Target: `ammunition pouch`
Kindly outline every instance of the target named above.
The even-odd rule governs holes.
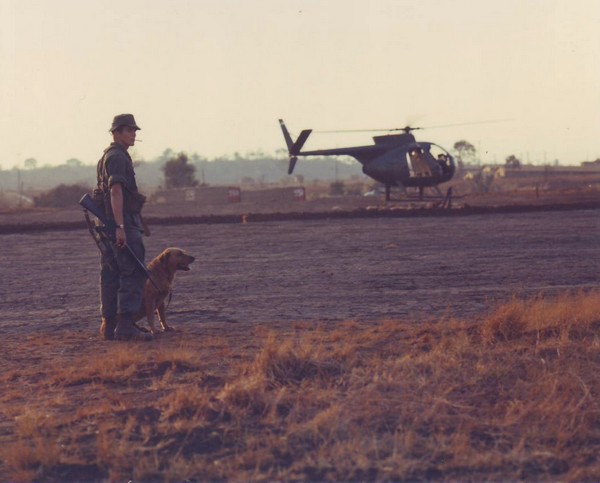
[[[143,206],[146,201],[146,198],[147,197],[136,191],[131,191],[127,190],[124,202],[125,206],[124,207],[126,211],[133,214],[137,214],[141,213]]]
[[[124,190],[124,211],[131,214],[141,214],[142,209],[147,197],[136,191]],[[91,194],[91,198],[94,203],[106,218],[112,219],[113,217],[110,199],[110,191],[104,191],[100,188],[95,188]]]

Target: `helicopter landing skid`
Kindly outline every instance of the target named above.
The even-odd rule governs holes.
[[[436,204],[441,207],[451,208],[453,199],[458,199],[463,197],[454,195],[452,187],[449,187],[445,194],[436,186],[430,187],[435,191],[435,195],[425,196],[421,190],[417,193],[409,193],[405,187],[400,188],[404,196],[397,198],[392,198],[390,189],[386,186],[385,202],[403,203],[428,202],[437,202]]]

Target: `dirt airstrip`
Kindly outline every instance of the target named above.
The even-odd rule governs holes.
[[[478,320],[493,306],[515,297],[529,297],[597,289],[600,264],[600,220],[596,202],[553,210],[496,210],[449,215],[398,216],[387,209],[347,208],[339,201],[327,211],[291,211],[293,216],[283,216],[271,210],[253,216],[251,210],[220,212],[221,222],[213,218],[196,219],[183,209],[167,212],[165,207],[147,207],[153,235],[146,239],[147,261],[169,246],[178,246],[197,257],[191,271],[178,274],[168,314],[169,322],[179,330],[176,341],[187,340],[198,350],[206,350],[206,373],[219,375],[226,372],[222,364],[242,353],[250,359],[257,349],[257,328],[284,330],[305,326],[332,327],[343,321],[446,321],[454,318]],[[73,408],[70,398],[82,407],[93,402],[81,395],[76,383],[66,388],[59,401],[44,401],[44,391],[53,392],[46,379],[54,363],[73,365],[91,353],[106,355],[114,344],[98,340],[98,251],[81,221],[81,210],[0,214],[2,253],[0,260],[0,323],[3,333],[3,349],[0,362],[9,384],[20,387],[0,405],[0,447],[15,443],[15,423],[26,405],[31,410],[51,406],[67,415]],[[45,481],[78,481],[77,469],[62,467],[60,476],[44,476]],[[145,398],[145,388],[134,394],[128,385],[120,394],[123,400]],[[86,460],[95,461],[91,448]],[[9,471],[0,464],[0,476]],[[84,474],[89,480],[94,466]]]
[[[207,324],[216,324],[222,328],[296,321],[336,321],[354,319],[468,317],[481,313],[490,305],[516,295],[526,296],[595,286],[600,265],[600,227],[597,209],[571,210],[512,213],[476,214],[469,216],[425,216],[409,217],[365,216],[336,218],[336,211],[303,220],[253,222],[253,214],[245,225],[237,214],[233,223],[168,224],[169,217],[153,215],[164,223],[152,224],[152,235],[146,239],[147,262],[168,246],[179,246],[197,257],[192,272],[179,274],[169,313],[174,324],[194,333]],[[83,223],[80,209],[56,213],[35,213],[0,217],[0,227],[18,224],[33,226],[27,220],[51,219],[59,228],[1,235],[3,253],[0,263],[0,305],[4,338],[34,331],[54,331],[59,327],[95,331],[98,318],[98,252]],[[68,229],[60,230],[60,222]]]

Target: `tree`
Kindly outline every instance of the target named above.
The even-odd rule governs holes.
[[[454,145],[454,149],[457,153],[458,163],[461,167],[465,164],[476,164],[477,158],[477,154],[475,146],[465,140],[459,140]]]
[[[190,157],[191,162],[194,164],[200,164],[206,162],[207,160],[208,159],[203,156],[198,154],[199,153],[194,152]]]
[[[515,155],[511,155],[507,157],[505,161],[505,165],[507,168],[511,168],[518,169],[521,167],[521,162]]]
[[[171,159],[175,156],[175,152],[170,148],[166,148],[161,155],[157,157],[155,161],[156,161],[160,163],[166,162],[165,163]]]
[[[24,161],[24,168],[27,169],[31,170],[36,169],[38,165],[38,161],[36,159],[32,158],[29,158]]]
[[[186,154],[180,153],[166,162],[162,169],[165,177],[165,186],[167,189],[172,188],[193,187],[198,185],[198,182],[195,178],[196,167],[188,162],[188,158]]]
[[[65,161],[65,165],[69,167],[78,167],[83,166],[83,162],[81,160],[74,158],[72,158]]]
[[[288,158],[289,160],[289,152],[288,150],[283,148],[280,148],[275,151],[275,155],[276,159],[283,158],[287,160]]]

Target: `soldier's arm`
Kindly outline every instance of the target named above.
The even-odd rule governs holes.
[[[125,231],[122,227],[124,226],[123,203],[123,191],[121,183],[114,183],[110,189],[111,204],[116,226],[116,242],[118,246],[124,246],[126,243],[126,238]]]
[[[126,238],[125,231],[117,226],[124,224],[124,198],[123,185],[126,181],[126,156],[121,153],[117,150],[113,150],[108,156],[106,160],[106,172],[108,176],[108,186],[110,190],[111,205],[115,224],[117,225],[116,234],[116,244],[121,247],[126,244]]]

